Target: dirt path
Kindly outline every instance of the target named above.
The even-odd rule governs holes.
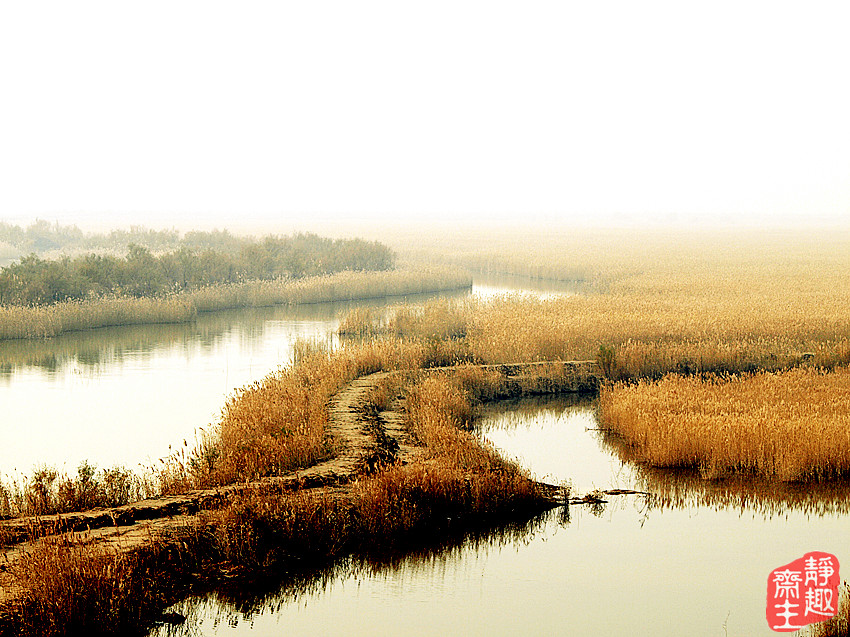
[[[333,438],[337,453],[334,457],[311,467],[281,476],[235,485],[146,500],[119,507],[74,513],[23,518],[0,522],[0,605],[17,594],[10,568],[21,555],[32,547],[31,539],[70,533],[69,540],[100,543],[121,550],[132,550],[163,534],[175,532],[191,524],[200,511],[218,509],[241,493],[258,491],[270,493],[344,485],[360,474],[374,469],[382,461],[407,463],[415,459],[422,450],[407,429],[401,403],[395,399],[390,410],[375,414],[368,409],[370,393],[393,372],[378,372],[352,380],[328,402],[328,434]],[[595,362],[551,363],[485,367],[497,370],[504,378],[504,396],[518,392],[533,393],[549,393],[557,389],[541,372],[553,366],[562,367],[574,391],[587,390],[597,382]],[[553,503],[564,504],[563,494],[557,486],[543,485]],[[443,374],[453,368],[440,368],[432,371]]]
[[[32,546],[31,537],[46,537],[66,533],[70,542],[97,542],[121,550],[130,550],[151,541],[154,537],[184,528],[191,523],[198,512],[220,508],[236,495],[250,491],[278,492],[325,487],[347,483],[368,465],[378,446],[374,427],[368,426],[364,414],[369,394],[388,373],[380,372],[356,379],[343,388],[328,404],[329,417],[328,434],[333,438],[337,453],[333,458],[308,468],[277,477],[212,489],[194,491],[179,495],[150,499],[118,507],[83,512],[22,518],[0,522],[0,604],[18,593],[10,570],[15,561]],[[387,412],[389,435],[400,435],[404,429],[403,415]],[[405,443],[401,459],[408,462],[417,451]]]

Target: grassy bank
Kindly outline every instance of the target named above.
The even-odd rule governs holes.
[[[24,593],[11,604],[0,607],[0,630],[3,634],[40,635],[139,633],[166,605],[185,594],[191,581],[232,579],[234,575],[253,579],[286,569],[325,564],[343,556],[402,550],[444,531],[450,518],[454,528],[541,511],[548,501],[526,474],[463,430],[479,401],[492,394],[497,382],[494,374],[472,369],[454,376],[417,371],[431,363],[424,348],[393,341],[349,348],[337,353],[307,352],[293,371],[276,375],[235,397],[223,417],[220,436],[176,474],[197,484],[249,479],[314,461],[304,452],[314,432],[323,432],[326,417],[325,401],[346,379],[381,367],[407,370],[393,384],[380,387],[371,398],[375,410],[382,408],[400,391],[407,395],[407,426],[427,449],[415,463],[387,465],[361,477],[348,490],[315,489],[273,494],[260,486],[234,497],[221,509],[203,514],[182,529],[156,538],[140,550],[120,551],[68,538],[44,541],[10,567]]]
[[[59,303],[45,306],[0,306],[0,340],[52,337],[67,332],[111,326],[187,322],[193,320],[197,313],[244,307],[261,307],[282,304],[296,304],[354,300],[406,295],[467,287],[472,283],[467,276],[448,269],[398,270],[382,272],[344,272],[331,275],[292,280],[261,281],[212,286],[193,291],[161,298],[136,298],[128,297]]]

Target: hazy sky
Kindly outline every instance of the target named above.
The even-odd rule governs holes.
[[[84,224],[105,220],[167,226],[193,222],[224,226],[273,219],[495,220],[625,222],[704,218],[724,220],[811,219],[842,222],[850,213],[850,2],[644,2],[638,1],[524,2],[362,2],[66,1],[8,0],[0,4],[0,220],[22,223],[35,217]]]

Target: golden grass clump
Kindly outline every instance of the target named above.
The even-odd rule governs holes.
[[[635,384],[619,383],[603,387],[600,398],[603,425],[625,438],[636,461],[660,467],[692,467],[711,478],[739,472],[756,474],[785,481],[816,480],[845,476],[850,472],[850,369],[842,367],[830,372],[815,368],[797,368],[781,372],[761,372],[733,377],[688,377],[669,375],[658,381],[641,381]]]
[[[181,585],[180,579],[191,567],[188,551],[178,556],[177,545],[187,548],[186,541],[193,542],[189,535],[179,540],[165,538],[131,551],[123,551],[66,536],[46,537],[24,553],[10,568],[21,593],[0,611],[0,632],[22,636],[55,637],[74,634],[98,635],[117,634],[135,634],[174,599],[174,593]]]
[[[415,294],[470,287],[471,279],[465,274],[446,267],[414,270],[406,269],[375,272],[342,272],[329,275],[296,279],[283,279],[212,286],[187,294],[197,310],[202,312],[243,307],[259,307],[283,304],[300,304],[358,300]]]
[[[66,302],[48,306],[0,306],[0,339],[48,338],[67,332],[113,326],[142,324],[177,323],[190,321],[195,317],[196,309],[188,299],[176,296],[163,298],[113,298],[94,301],[82,301]]]

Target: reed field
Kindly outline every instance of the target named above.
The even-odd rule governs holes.
[[[788,368],[806,358],[826,367],[850,363],[850,287],[845,274],[850,270],[850,236],[845,230],[822,234],[815,231],[744,231],[724,232],[578,231],[572,234],[523,234],[453,237],[432,245],[424,239],[401,254],[414,255],[413,263],[441,261],[473,270],[572,280],[581,277],[587,285],[580,294],[539,300],[523,297],[479,301],[437,302],[422,308],[398,308],[387,317],[350,316],[349,332],[393,334],[402,338],[462,341],[470,361],[489,363],[600,358],[610,379],[659,378],[667,373],[737,372]]]
[[[75,476],[69,476],[49,467],[42,467],[20,482],[14,480],[9,483],[0,482],[0,519],[81,511],[102,507],[115,507],[156,495],[159,489],[150,476],[141,476],[121,467],[100,469],[84,461],[79,467]]]
[[[223,508],[201,514],[177,534],[155,537],[138,551],[124,552],[68,537],[41,542],[11,567],[14,580],[25,591],[13,604],[0,607],[0,631],[18,635],[63,635],[69,628],[101,631],[98,621],[110,617],[109,630],[135,630],[150,623],[160,609],[178,598],[190,580],[257,576],[308,563],[323,564],[347,554],[362,555],[403,549],[441,532],[450,518],[454,525],[477,524],[483,519],[503,518],[541,510],[544,496],[521,469],[500,457],[462,429],[474,412],[477,401],[487,394],[495,379],[475,369],[458,377],[426,376],[405,365],[423,355],[420,348],[396,343],[369,345],[330,354],[308,351],[293,374],[276,375],[232,399],[240,408],[225,408],[217,456],[211,462],[216,471],[195,477],[207,483],[214,479],[242,480],[283,469],[278,464],[249,464],[262,452],[275,459],[283,453],[266,447],[272,434],[244,437],[248,429],[262,428],[276,418],[265,404],[279,400],[282,407],[296,411],[298,416],[286,416],[293,429],[289,438],[302,437],[309,426],[322,430],[325,399],[345,378],[392,366],[409,371],[404,384],[377,392],[373,399],[381,404],[401,387],[409,396],[408,426],[428,447],[423,459],[404,465],[390,465],[370,476],[364,474],[346,493],[318,490],[271,493],[260,487],[235,496]],[[249,473],[233,473],[233,466],[249,465]],[[263,401],[246,394],[265,391]],[[240,444],[231,445],[237,433],[242,435]],[[166,568],[167,578],[155,575]],[[237,432],[228,430],[238,421]]]
[[[113,326],[187,322],[193,320],[198,313],[245,307],[263,307],[281,304],[297,304],[355,300],[407,295],[468,287],[472,280],[465,274],[445,268],[433,268],[429,270],[399,270],[375,272],[343,272],[335,274],[294,280],[285,279],[216,285],[189,292],[163,297],[126,297],[64,302],[51,305],[35,306],[0,305],[0,339],[26,339],[51,337],[67,332]]]
[[[704,477],[715,478],[732,473],[752,474],[783,481],[820,480],[847,476],[850,472],[850,370],[843,367],[829,372],[815,368],[797,368],[780,372],[760,372],[730,377],[713,376],[708,378],[669,375],[658,381],[643,381],[633,384],[616,384],[603,387],[600,397],[601,424],[626,440],[633,460],[659,467],[697,468]]]
[[[352,379],[381,369],[405,372],[372,395],[374,410],[385,409],[399,393],[405,396],[407,426],[427,451],[411,464],[382,466],[341,493],[333,490],[273,493],[259,489],[236,496],[222,509],[201,514],[179,537],[156,538],[152,550],[132,562],[118,554],[70,553],[50,568],[36,558],[18,564],[17,581],[32,582],[36,569],[55,568],[44,586],[35,586],[19,607],[0,609],[0,619],[30,635],[23,629],[36,613],[90,613],[125,605],[130,615],[161,603],[193,573],[214,579],[233,572],[254,573],[281,568],[295,560],[322,560],[404,543],[447,517],[497,516],[538,507],[542,497],[529,477],[465,431],[480,402],[501,395],[497,375],[472,365],[449,376],[434,368],[450,365],[596,359],[604,377],[600,399],[603,422],[621,442],[623,454],[651,466],[696,469],[705,477],[758,476],[765,481],[829,481],[850,474],[850,285],[849,236],[674,236],[657,233],[619,243],[592,236],[585,245],[575,237],[559,249],[555,238],[534,244],[541,262],[551,257],[549,269],[537,268],[535,276],[582,278],[590,283],[585,294],[543,300],[515,297],[486,300],[438,301],[375,312],[356,310],[341,320],[342,347],[334,353],[305,343],[297,345],[294,363],[233,394],[197,449],[169,460],[152,480],[161,494],[247,482],[307,467],[334,454],[334,441],[327,437],[328,400]],[[343,273],[295,284],[266,282],[225,289],[209,288],[184,297],[190,312],[263,303],[301,303],[427,291],[443,286],[468,285],[469,278],[443,269],[429,272]],[[479,254],[457,250],[443,262],[520,273],[528,254],[514,244],[510,251]],[[171,580],[140,594],[132,585],[174,556]],[[80,595],[57,595],[57,587],[80,581],[104,597],[88,599],[85,612],[69,608]]]

